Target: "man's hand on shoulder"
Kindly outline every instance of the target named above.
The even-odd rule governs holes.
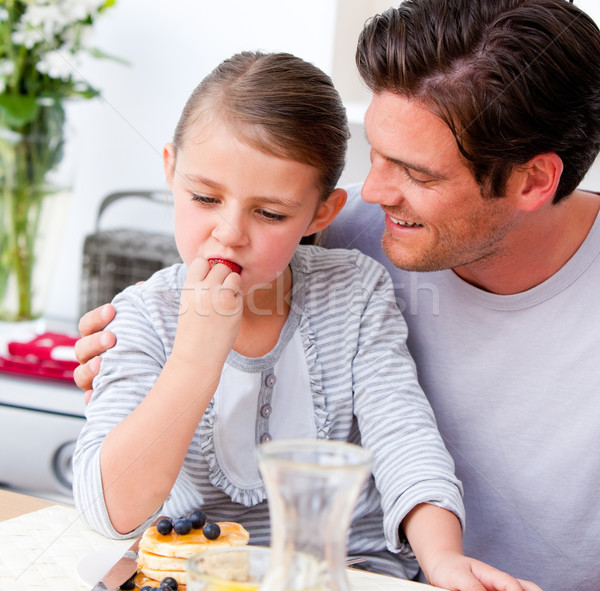
[[[79,321],[79,329],[81,336],[75,346],[75,354],[80,366],[75,369],[74,378],[78,387],[85,391],[84,399],[87,405],[92,394],[92,381],[99,371],[101,360],[99,355],[115,345],[116,339],[113,333],[103,330],[115,316],[115,308],[110,304],[106,304],[86,313]]]

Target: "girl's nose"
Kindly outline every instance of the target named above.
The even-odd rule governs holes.
[[[241,246],[247,244],[248,240],[245,232],[244,223],[241,216],[226,212],[224,212],[219,217],[212,231],[212,237],[225,246]]]

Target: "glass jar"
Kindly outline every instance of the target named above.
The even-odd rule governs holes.
[[[300,591],[349,591],[346,575],[346,565],[348,534],[353,512],[360,490],[370,473],[372,465],[372,454],[360,446],[338,441],[308,440],[274,440],[258,446],[258,463],[266,486],[271,520],[271,560],[259,591],[288,591],[292,589]],[[293,556],[298,553],[309,557],[311,566],[304,566],[301,573]]]

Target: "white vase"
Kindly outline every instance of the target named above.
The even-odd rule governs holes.
[[[38,119],[21,133],[12,129],[0,129],[0,321],[26,321],[39,317],[43,312],[46,298],[63,233],[70,200],[71,174],[71,163],[64,157],[65,137],[64,113],[61,105],[50,107],[42,105]]]

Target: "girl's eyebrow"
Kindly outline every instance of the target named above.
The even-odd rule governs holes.
[[[260,196],[256,198],[258,198],[261,202],[270,204],[281,205],[292,208],[298,207],[303,204],[298,201],[291,199],[283,197]]]
[[[254,197],[262,203],[277,205],[280,205],[291,208],[296,208],[301,206],[302,202],[289,198],[278,196],[259,195]],[[216,189],[223,189],[224,187],[221,183],[200,175],[190,174],[183,174],[184,178],[193,186],[194,185],[201,184]]]
[[[183,174],[184,179],[192,184],[202,184],[210,187],[217,188],[222,188],[222,185],[216,181],[210,179],[206,177],[200,175],[190,174]]]

